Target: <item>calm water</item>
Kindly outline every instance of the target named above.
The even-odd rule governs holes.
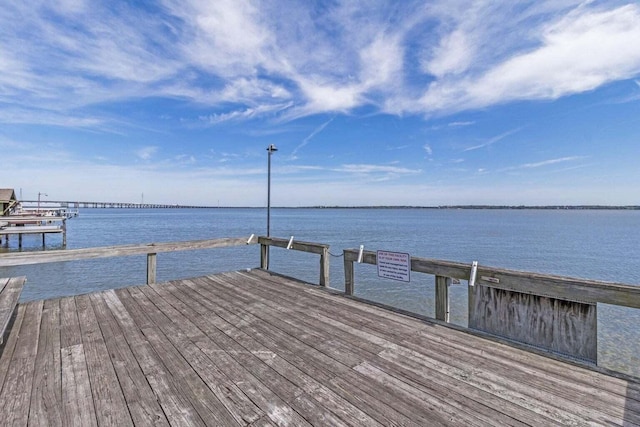
[[[342,249],[365,245],[365,249],[407,252],[415,256],[471,263],[474,259],[483,265],[640,285],[640,211],[461,210],[385,209],[272,209],[271,232],[273,236],[331,244],[331,282],[332,287],[344,289]],[[68,221],[68,248],[74,248],[257,235],[265,234],[266,213],[264,209],[157,210],[83,209],[79,217]],[[28,300],[69,295],[145,282],[146,256],[139,256],[0,269],[0,277],[25,275],[29,278],[21,299]],[[601,365],[640,376],[640,313],[636,310],[602,306],[599,310],[599,360]],[[162,281],[259,266],[259,246],[253,246],[158,255],[158,280]],[[377,279],[375,265],[356,265],[356,295],[430,316],[434,315],[433,277],[414,273],[410,284]],[[319,275],[318,256],[275,248],[271,252],[271,269],[316,283]],[[466,286],[453,286],[451,293],[452,320],[456,323],[466,325]],[[39,236],[24,236],[25,250],[41,250]],[[48,248],[60,247],[61,236],[50,236]],[[0,251],[17,250],[15,237],[9,247]]]

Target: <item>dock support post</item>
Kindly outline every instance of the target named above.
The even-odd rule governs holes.
[[[67,234],[66,219],[63,219],[62,223],[63,239],[63,243],[62,241],[63,247],[66,247],[67,243]]]
[[[19,249],[22,249],[22,236],[23,238],[22,234],[18,234],[18,237]]]
[[[45,238],[46,234],[46,233],[42,233],[42,242],[43,250],[46,246]]]
[[[435,281],[436,286],[435,287],[436,319],[446,322],[449,322],[450,318],[450,310],[449,291],[449,287],[451,283],[451,279],[447,277],[440,276],[436,276]]]
[[[157,254],[155,253],[148,253],[147,256],[147,284],[152,284],[156,283],[156,264]]]
[[[325,287],[329,287],[330,280],[329,269],[329,264],[330,260],[329,253],[329,248],[325,247],[322,251],[320,258],[320,274],[319,285]]]
[[[353,261],[348,259],[346,252],[347,251],[343,251],[344,264],[345,284],[345,294],[353,297],[354,291],[354,265]]]

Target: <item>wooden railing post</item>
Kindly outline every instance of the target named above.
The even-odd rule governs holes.
[[[268,257],[269,259],[269,248],[268,244],[262,243],[261,244],[261,253],[260,251],[261,256],[260,261],[261,259],[261,264],[260,264],[262,269],[268,270],[269,266]]]
[[[320,272],[319,285],[325,287],[329,287],[330,282],[329,271],[330,258],[329,255],[329,247],[324,247],[320,256]]]
[[[450,322],[450,312],[449,289],[451,282],[450,278],[437,275],[435,277],[435,313],[436,319],[446,322]]]
[[[354,265],[353,260],[349,259],[345,249],[343,252],[344,263],[345,285],[345,294],[353,297],[354,291]]]
[[[152,284],[156,283],[156,264],[157,254],[155,253],[148,253],[147,256],[147,284]]]

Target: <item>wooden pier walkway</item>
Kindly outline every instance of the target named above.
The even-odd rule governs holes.
[[[287,426],[398,425],[414,426],[471,425],[640,425],[640,382],[630,378],[612,376],[524,351],[439,324],[412,318],[357,301],[331,291],[257,269],[21,304],[0,358],[0,415],[2,425],[36,425],[121,426],[134,425]]]

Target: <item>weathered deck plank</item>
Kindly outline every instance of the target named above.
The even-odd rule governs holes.
[[[175,286],[169,285],[156,289],[177,308],[173,315],[177,317],[183,316],[191,331],[185,330],[197,344],[199,348],[209,356],[211,360],[222,372],[226,372],[245,393],[265,411],[269,409],[262,400],[260,396],[269,395],[283,405],[284,401],[297,396],[302,393],[295,385],[273,371],[251,352],[223,334],[213,323],[208,321],[208,315],[197,314],[197,307],[201,307],[198,302],[193,299],[189,305],[184,304],[183,300],[189,301],[188,296],[181,293]],[[264,383],[271,384],[268,389],[264,387]],[[301,418],[290,421],[304,422]]]
[[[115,290],[103,292],[102,296],[122,330],[127,343],[135,356],[137,361],[166,416],[168,421],[172,425],[180,425],[201,426],[205,425],[188,399],[166,370],[164,366],[143,333],[142,329],[138,327],[130,313],[139,309],[132,300],[129,293],[122,289],[117,295]]]
[[[83,346],[95,409],[98,425],[116,425],[123,426],[132,425],[132,421],[124,395],[113,366],[112,350],[108,349],[103,337],[102,332],[91,303],[89,295],[83,295],[76,298],[79,320],[83,342]]]
[[[169,424],[151,388],[134,355],[117,323],[110,313],[110,311],[101,294],[94,294],[90,296],[94,311],[106,345],[109,349],[113,365],[132,419],[135,425],[146,426],[168,426]]]
[[[0,278],[0,346],[2,345],[5,337],[5,333],[9,325],[20,296],[21,292],[26,280],[25,276],[15,278]]]
[[[299,340],[303,344],[298,348],[309,358],[316,360],[320,359],[326,363],[329,357],[334,360],[331,373],[343,376],[353,377],[353,369],[364,362],[368,357],[373,359],[374,355],[364,355],[361,351],[350,349],[345,345],[341,346],[331,334],[321,337],[311,332],[310,328],[299,329],[295,324],[302,323],[302,317],[313,318],[315,313],[308,310],[300,310],[306,313],[300,316],[293,316],[294,312],[286,309],[273,313],[266,307],[270,302],[258,298],[254,295],[255,303],[245,309],[251,313],[258,319],[254,322],[260,324],[265,323],[290,335],[291,340]],[[421,399],[417,399],[409,394],[405,394],[402,400],[393,399],[387,394],[384,399],[393,406],[407,404],[414,407],[406,409],[414,413],[422,413],[424,421],[432,425],[478,425],[478,420],[475,414],[469,414],[459,411],[449,402],[441,400],[437,397],[425,396]],[[392,391],[397,395],[398,391],[389,381],[381,386]],[[380,393],[375,387],[364,387],[364,391],[374,395]],[[240,291],[241,284],[236,282],[225,284],[236,288],[233,295]],[[232,298],[231,294],[224,297],[222,289],[217,289],[217,296],[224,298]],[[250,308],[257,303],[261,305],[255,309]],[[288,318],[288,321],[281,321],[278,317]],[[495,413],[496,420],[500,417],[500,413]],[[433,396],[437,396],[442,391],[438,391]],[[426,411],[426,407],[431,409]]]
[[[389,329],[389,315],[395,323],[407,318],[383,312],[383,319],[379,310],[338,297],[308,289],[307,293],[314,293],[335,302],[331,305],[321,304],[318,308],[326,311],[329,317],[336,306],[346,304],[353,308],[347,312],[357,328],[355,333],[370,332],[377,339],[391,335],[394,341],[427,356],[431,355],[442,362],[441,369],[449,364],[457,366],[462,374],[472,373],[481,379],[487,377],[483,387],[492,390],[497,385],[503,385],[506,393],[514,393],[512,400],[528,404],[529,400],[536,401],[536,410],[541,402],[546,402],[552,411],[560,410],[587,414],[595,423],[605,413],[605,417],[619,417],[623,401],[627,403],[627,408],[632,407],[634,411],[626,415],[625,421],[640,423],[637,417],[638,409],[637,383],[629,384],[615,377],[603,376],[578,366],[570,365],[490,341],[480,340],[470,348],[468,334],[428,324],[418,328],[411,318],[407,324],[397,323]],[[301,296],[296,299],[309,310],[312,301]],[[319,312],[317,317],[335,324],[335,320],[325,317]],[[262,287],[270,287],[268,280],[260,283]],[[281,281],[278,281],[277,291],[282,291]],[[493,372],[500,372],[499,378],[494,377]],[[388,357],[389,351],[385,351],[384,357]],[[625,383],[623,388],[615,385]],[[523,357],[528,363],[522,363]],[[265,275],[258,271],[259,276]]]
[[[615,377],[525,351],[433,323],[417,320],[260,270],[211,276],[20,305],[0,358],[0,411],[3,425],[241,425],[262,426],[285,425],[408,425],[640,425],[640,381],[629,378]]]
[[[280,358],[287,363],[326,385],[331,386],[335,383],[340,384],[334,390],[348,390],[347,396],[357,398],[371,405],[372,410],[368,411],[369,415],[380,414],[382,418],[401,425],[423,425],[427,420],[423,418],[418,409],[411,407],[403,402],[398,402],[395,408],[389,406],[394,396],[390,394],[378,393],[375,397],[365,392],[366,386],[358,388],[354,385],[363,385],[359,377],[346,368],[342,370],[342,377],[348,377],[346,381],[336,375],[341,366],[327,363],[327,359],[318,362],[310,355],[305,353],[304,347],[294,345],[292,349],[288,349],[296,340],[282,340],[269,334],[268,329],[260,329],[251,319],[242,317],[223,308],[219,289],[215,288],[215,297],[209,294],[211,283],[207,280],[198,279],[199,287],[193,288],[198,290],[201,301],[208,304],[211,309],[219,316],[211,318],[220,329],[247,348],[252,348],[255,353],[269,363]],[[413,415],[415,422],[406,417],[404,413]],[[347,397],[348,401],[353,402]]]
[[[7,425],[26,425],[28,420],[30,401],[34,379],[34,369],[37,352],[43,303],[43,301],[29,303],[24,307],[25,313],[25,319],[22,323],[19,332],[20,336],[15,346],[2,389],[0,396],[0,414],[3,414],[3,422]]]
[[[304,296],[291,299],[289,293],[279,295],[278,301],[287,303],[282,305],[289,307],[299,306],[311,320],[307,320],[306,324],[317,329],[322,329],[333,338],[327,341],[330,345],[322,350],[327,353],[343,359],[348,363],[349,359],[345,357],[344,352],[347,351],[364,354],[365,358],[352,366],[356,371],[363,366],[368,366],[369,361],[375,361],[377,366],[385,365],[385,361],[375,355],[385,350],[385,345],[373,344],[364,334],[358,334],[354,328],[355,334],[345,331],[351,327],[323,316],[322,311],[326,311],[326,307],[315,310],[310,302]],[[432,396],[446,396],[447,407],[440,407],[442,412],[455,410],[457,419],[471,425],[480,420],[485,423],[490,420],[504,424],[519,424],[514,419],[507,416],[492,407],[500,399],[493,399],[489,396],[484,396],[484,404],[477,403],[470,399],[464,383],[453,392],[446,382],[439,384],[427,379],[423,386],[429,389]],[[255,286],[246,289],[258,294],[276,292],[267,286],[262,286],[262,281],[259,289]],[[292,318],[284,312],[282,317],[288,322],[301,323],[304,321],[299,317]],[[374,345],[377,350],[369,353],[362,353],[362,348],[370,347],[366,344]],[[471,416],[466,418],[462,405],[471,410]],[[336,354],[332,347],[343,347]],[[430,403],[435,406],[439,405],[440,401],[434,401]],[[245,286],[235,281],[234,285],[239,287]],[[388,340],[386,346],[396,346]],[[396,368],[392,374],[401,375]],[[524,413],[520,412],[518,416],[522,419]],[[339,340],[344,340],[342,345],[338,344]],[[388,381],[386,385],[391,386],[392,381]],[[423,401],[430,401],[427,396]]]
[[[40,332],[40,339],[36,359],[34,377],[34,384],[32,390],[29,418],[32,423],[37,425],[63,426],[61,386],[61,376],[50,374],[61,372],[60,337],[60,330],[59,321],[60,309],[58,300],[45,301],[42,317]]]
[[[345,324],[323,316],[322,312],[326,312],[326,306],[320,307],[318,311],[314,310],[313,305],[307,298],[298,296],[293,300],[288,292],[279,295],[278,301],[282,303],[278,307],[284,306],[291,307],[299,306],[300,310],[304,310],[308,318],[306,321],[299,317],[292,317],[287,313],[294,310],[288,310],[282,313],[286,322],[294,324],[304,324],[308,325],[307,329],[316,328],[324,331],[333,338],[327,341],[329,345],[322,350],[329,355],[333,354],[349,363],[349,358],[343,353],[347,351],[365,354],[365,358],[352,366],[356,370],[365,366],[370,366],[368,361],[375,361],[377,366],[390,366],[386,361],[375,355],[382,353],[388,347],[395,348],[396,344],[389,341],[384,345],[380,345],[381,339],[375,344],[368,340],[366,335],[357,333],[358,331]],[[473,387],[467,387],[463,381],[455,391],[451,390],[447,382],[435,382],[430,378],[426,378],[422,387],[428,388],[432,396],[446,396],[448,404],[456,410],[457,418],[471,425],[479,419],[486,423],[490,420],[498,423],[517,425],[518,422],[498,410],[494,406],[500,407],[500,399],[490,395],[484,395],[481,404],[469,399],[469,395],[476,391]],[[264,280],[260,285],[247,288],[247,292],[259,294],[277,293],[275,289],[264,286]],[[465,413],[462,404],[471,410],[472,418],[466,418],[460,415]],[[393,375],[407,375],[407,371],[401,372],[397,369],[392,369]],[[528,419],[524,411],[519,411],[516,415],[520,418]],[[245,286],[237,281],[232,284],[238,287]],[[368,348],[370,353],[362,353],[362,348]],[[336,354],[335,347],[342,347]],[[436,400],[432,405],[439,405]],[[443,407],[442,411],[451,410]],[[427,397],[422,401],[429,401]],[[265,299],[266,304],[270,303]]]
[[[133,301],[138,304],[138,310],[130,313],[135,320],[139,323],[142,312],[153,325],[143,327],[142,331],[154,350],[161,360],[178,389],[187,398],[202,420],[207,425],[238,425],[236,421],[207,385],[205,381],[183,356],[178,348],[172,343],[171,338],[164,333],[163,328],[170,328],[171,322],[162,312],[155,314],[153,304],[138,287],[128,289]],[[178,342],[186,342],[179,332],[173,340],[181,340]],[[158,320],[159,324],[153,323]],[[142,324],[146,324],[146,319]]]
[[[91,388],[84,350],[76,303],[75,299],[71,297],[59,299],[60,311],[59,319],[60,323],[61,385],[62,406],[64,425],[75,426],[95,426],[97,423]]]
[[[327,389],[320,383],[296,371],[295,367],[290,365],[284,370],[277,371],[260,357],[226,336],[201,316],[192,319],[208,338],[225,346],[227,352],[231,353],[258,379],[263,383],[269,384],[272,389],[276,390],[279,396],[286,401],[291,402],[304,393],[313,393],[316,399],[328,407],[337,408],[342,418],[355,423],[366,423],[373,426],[379,423],[354,406],[349,404]],[[199,305],[198,300],[191,300],[176,287],[171,285],[157,288],[170,291],[175,298],[169,298],[174,304],[178,301],[185,300],[191,302],[188,306],[183,303],[177,305],[183,308],[182,313],[187,316],[192,308]],[[267,359],[273,359],[274,353],[261,349],[255,351],[259,354],[267,354]],[[233,375],[241,378],[245,376],[242,371]],[[215,353],[215,359],[220,359],[219,353]],[[225,368],[233,368],[232,365]],[[204,349],[211,346],[207,345]]]

